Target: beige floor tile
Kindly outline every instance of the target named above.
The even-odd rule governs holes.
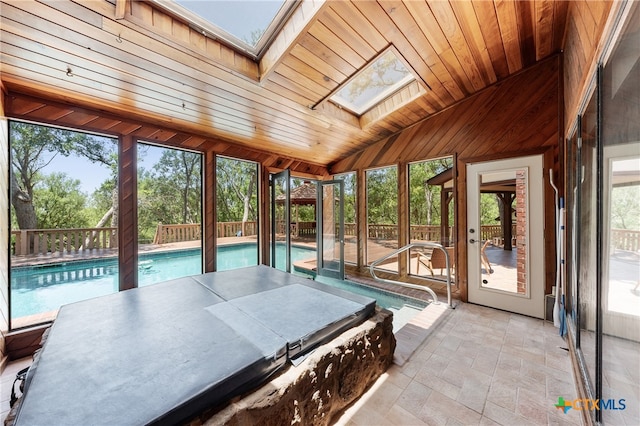
[[[490,387],[487,396],[487,401],[513,412],[516,410],[517,396],[517,391],[510,382],[507,384],[500,381],[494,381]]]
[[[513,412],[490,402],[487,402],[483,414],[483,416],[501,425],[510,426],[508,425],[528,426],[532,426],[537,424]]]
[[[518,391],[517,403],[516,408],[516,413],[532,421],[537,424],[545,424],[547,421],[547,411],[553,408],[554,402],[544,396],[526,389],[520,388]]]
[[[547,376],[546,385],[546,395],[548,398],[557,399],[558,396],[572,395],[570,396],[576,395],[575,384],[574,385],[572,375],[568,374],[562,377],[555,377]],[[565,397],[566,400],[569,397]]]
[[[395,405],[389,411],[385,419],[386,422],[385,425],[413,426],[422,426],[427,424],[409,412],[403,409],[402,407]]]
[[[457,399],[460,392],[461,388],[449,382],[444,378],[429,376],[431,377],[425,377],[423,383],[429,388],[433,390],[437,390],[448,397],[452,399]]]
[[[415,381],[410,384],[398,398],[396,405],[404,410],[414,416],[418,415],[426,404],[432,389],[424,384]]]
[[[434,418],[439,419],[440,417],[451,418],[465,425],[477,424],[480,422],[481,414],[465,406],[456,400],[452,399],[437,391],[432,391],[425,406],[418,417],[424,420],[426,418]]]
[[[394,364],[387,370],[387,381],[393,384],[402,389],[404,389],[412,382],[412,378],[404,374],[404,373],[401,367]]]
[[[474,380],[467,380],[463,385],[459,394],[456,400],[465,406],[479,413],[483,412],[489,389],[489,385],[480,383]]]
[[[481,426],[500,426],[500,424],[485,416],[482,416],[482,417],[479,424]]]

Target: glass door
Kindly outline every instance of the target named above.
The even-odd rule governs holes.
[[[467,238],[469,274],[469,302],[540,318],[544,317],[544,251],[543,240],[544,228],[542,156],[533,156],[467,165],[467,203],[468,225]]]
[[[328,181],[318,182],[317,201],[318,232],[317,273],[322,276],[327,276],[340,279],[344,279],[344,207],[343,203],[344,195],[344,182],[341,180]]]
[[[291,224],[290,201],[290,174],[289,170],[285,170],[279,173],[271,175],[270,183],[271,187],[271,258],[270,266],[291,273]]]

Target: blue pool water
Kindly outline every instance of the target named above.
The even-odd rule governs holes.
[[[45,312],[55,311],[62,305],[118,292],[118,269],[117,258],[70,262],[39,266],[11,268],[11,318],[14,319]],[[201,249],[190,249],[163,253],[143,254],[139,256],[139,286],[144,286],[172,279],[201,273]],[[319,281],[354,292],[375,298],[379,305],[392,310],[398,316],[402,316],[401,311],[414,313],[423,308],[426,304],[397,296],[387,292],[378,291],[353,283],[318,276]],[[228,270],[257,264],[256,247],[254,243],[218,247],[218,270]],[[303,247],[292,246],[292,262],[315,257],[315,250]],[[277,263],[284,262],[284,247],[280,246],[276,257]]]

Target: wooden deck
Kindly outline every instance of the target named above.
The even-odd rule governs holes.
[[[482,280],[488,281],[482,287],[496,289],[510,292],[517,293],[517,270],[516,261],[517,249],[515,248],[511,251],[504,250],[500,247],[488,246],[485,252],[491,265],[491,271],[486,271],[483,267],[482,272]]]

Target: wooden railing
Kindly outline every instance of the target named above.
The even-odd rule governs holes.
[[[436,242],[441,240],[441,227],[438,225],[412,225],[410,228],[410,237],[411,241],[434,241]],[[449,228],[449,233],[451,234],[453,228]]]
[[[201,227],[199,223],[193,224],[166,224],[158,223],[153,242],[153,244],[164,244],[177,242],[194,241],[201,239]]]
[[[368,224],[368,237],[373,239],[386,240],[397,240],[398,236],[397,225],[377,224]]]
[[[481,239],[484,241],[491,240],[495,237],[503,237],[502,229],[502,225],[481,225]],[[512,236],[515,237],[516,235],[516,224],[512,224]]]
[[[11,231],[12,255],[48,254],[112,248],[118,248],[117,228],[103,228],[41,229]],[[200,224],[178,224],[168,225],[158,224],[153,244],[201,240]],[[640,231],[617,229],[611,229],[612,238],[611,247],[616,249],[634,252],[640,251]],[[413,225],[410,229],[412,241],[440,241],[440,225]],[[389,240],[398,240],[397,225],[374,224],[369,226],[369,238]],[[238,236],[243,227],[243,222],[218,222],[217,227],[218,237],[229,237]],[[297,237],[315,237],[316,222],[297,222]],[[500,225],[486,225],[481,227],[481,239],[486,240],[501,235]],[[245,222],[243,235],[251,236],[257,234],[257,225],[255,221]],[[354,236],[358,233],[356,223],[345,224],[345,236]],[[284,231],[284,224],[278,222],[279,233]],[[511,235],[515,235],[515,226]]]
[[[110,228],[84,228],[62,229],[32,229],[11,231],[12,240],[12,254],[17,255],[44,254],[71,252],[77,252],[80,250],[93,250],[100,249],[117,248],[117,228]]]
[[[621,229],[612,229],[611,232],[612,240],[610,245],[616,249],[634,252],[638,252],[640,249],[640,231],[629,230]]]
[[[153,242],[155,244],[163,244],[176,242],[201,240],[201,229],[200,224],[158,224]],[[251,236],[257,234],[257,223],[254,221],[248,221],[244,223],[244,230],[242,221],[236,222],[217,222],[217,236],[220,238],[241,236]]]
[[[441,241],[441,230],[440,225],[410,225],[410,241]],[[396,240],[398,239],[397,225],[389,225],[371,224],[369,227],[368,237],[373,239]],[[453,230],[450,227],[450,232]]]
[[[244,231],[243,228],[243,224],[242,220],[237,222],[217,222],[217,235],[219,238],[224,237],[231,237],[238,236],[240,232],[243,236],[250,236],[257,235],[257,222],[253,221],[248,221],[244,223]]]

